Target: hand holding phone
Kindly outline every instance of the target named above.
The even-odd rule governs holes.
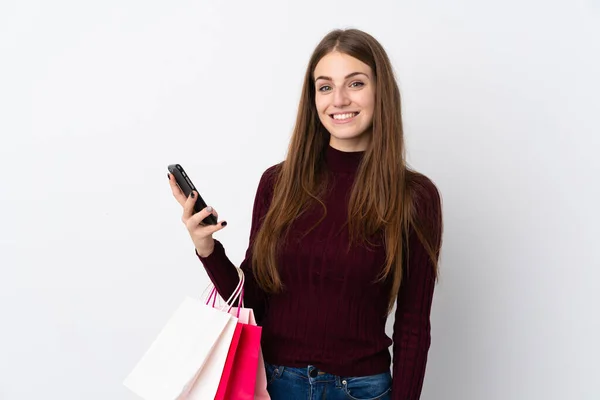
[[[186,198],[189,197],[193,190],[195,191],[198,197],[194,204],[194,213],[198,213],[207,207],[207,205],[204,200],[200,195],[186,172],[181,165],[177,164],[172,164],[168,166],[168,170],[173,176],[178,186],[179,186]],[[212,214],[211,214],[201,222],[208,225],[216,225],[217,221],[216,217]]]
[[[203,257],[207,257],[214,251],[214,240],[212,234],[224,228],[228,224],[223,220],[220,224],[217,219],[219,217],[215,209],[207,209],[206,203],[200,196],[190,178],[179,164],[168,165],[170,185],[173,195],[183,208],[183,212],[182,221],[185,225],[195,246],[197,254]]]

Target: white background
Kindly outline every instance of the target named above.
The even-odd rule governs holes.
[[[253,199],[260,174],[283,158],[294,122],[305,65],[315,44],[332,28],[357,27],[374,35],[384,45],[394,63],[402,93],[410,163],[437,183],[444,200],[445,230],[441,278],[434,297],[432,341],[422,399],[499,400],[600,399],[600,334],[599,175],[600,7],[598,1],[449,1],[238,2],[196,1],[162,2],[110,0],[101,2],[4,0],[0,9],[0,399],[123,400],[136,398],[121,383],[186,294],[198,296],[209,282],[180,220],[180,208],[171,196],[166,177],[167,163],[182,163],[208,201],[230,225],[218,235],[232,260],[239,265],[246,250]]]

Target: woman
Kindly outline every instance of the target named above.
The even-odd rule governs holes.
[[[306,72],[296,123],[286,160],[265,170],[260,181],[255,198],[249,244],[245,259],[240,266],[246,277],[245,305],[254,309],[258,322],[263,328],[262,347],[266,365],[269,392],[272,399],[418,399],[421,391],[430,341],[430,313],[442,233],[441,201],[437,189],[429,179],[406,166],[399,90],[386,52],[373,37],[361,30],[334,30],[324,37],[313,53]],[[197,255],[220,294],[227,299],[238,283],[236,268],[227,257],[222,244],[211,236],[226,226],[226,221],[206,227],[200,223],[209,213],[218,214],[210,207],[193,215],[194,194],[186,198],[169,175],[174,196],[183,207],[183,220],[194,243]],[[385,324],[395,302],[396,306],[393,341],[385,334]],[[388,348],[393,343],[393,380],[390,371],[391,358]]]

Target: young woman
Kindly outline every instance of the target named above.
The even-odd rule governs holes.
[[[406,164],[399,90],[387,54],[379,43],[367,33],[352,29],[333,31],[324,37],[313,53],[306,72],[296,123],[286,160],[265,170],[259,183],[255,199],[248,251],[240,267],[246,275],[245,305],[254,309],[258,322],[263,328],[262,347],[266,365],[269,392],[273,400],[316,399],[418,399],[421,391],[430,341],[430,313],[442,235],[441,200],[436,187],[427,177],[408,168]],[[169,175],[173,195],[183,207],[183,220],[194,243],[197,255],[220,294],[227,299],[238,283],[236,268],[227,257],[223,245],[211,235],[226,226],[226,221],[207,227],[200,222],[211,213],[218,215],[211,207],[193,215],[194,194],[186,198]],[[396,303],[393,339],[385,334],[385,323]],[[393,343],[393,380],[390,371],[391,356],[388,349]]]

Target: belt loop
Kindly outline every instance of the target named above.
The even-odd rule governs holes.
[[[336,375],[335,378],[336,389],[340,389],[342,386],[341,381],[341,377]]]

